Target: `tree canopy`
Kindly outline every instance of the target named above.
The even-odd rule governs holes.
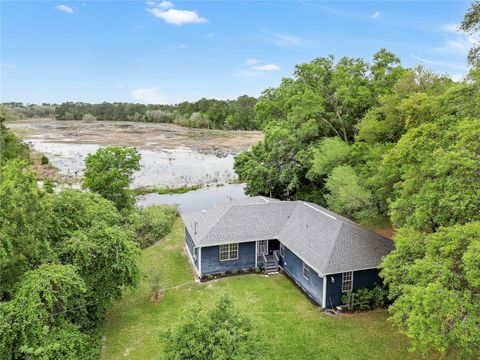
[[[281,198],[310,200],[348,217],[366,223],[388,218],[395,229],[395,249],[384,260],[381,273],[388,285],[393,305],[390,309],[394,323],[411,338],[414,347],[424,351],[435,349],[445,352],[452,349],[461,356],[478,358],[480,346],[479,276],[478,241],[480,214],[480,92],[478,67],[472,67],[468,82],[457,82],[419,67],[411,68],[401,67],[396,56],[383,50],[374,55],[372,64],[363,60],[343,58],[335,62],[333,57],[322,58],[297,66],[293,78],[285,78],[278,88],[267,89],[259,99],[256,106],[257,119],[262,126],[265,136],[262,142],[235,158],[235,168],[241,180],[246,182],[246,193],[253,195],[270,195]],[[478,31],[475,15],[468,13],[466,19],[470,30]],[[471,12],[478,7],[474,3]]]
[[[123,289],[137,285],[140,275],[139,265],[140,250],[132,238],[132,232],[124,227],[123,218],[112,202],[95,193],[65,189],[58,192],[46,192],[38,185],[37,178],[28,161],[23,160],[23,155],[15,151],[11,152],[14,156],[5,156],[12,148],[23,149],[18,138],[12,136],[12,147],[0,147],[0,155],[5,160],[0,170],[0,357],[7,359],[91,359],[99,356],[100,343],[97,328],[104,315],[110,301],[120,296]]]
[[[135,148],[113,147],[99,148],[94,154],[89,154],[85,161],[85,166],[84,175],[81,186],[99,194],[106,199],[112,201],[119,210],[131,208],[133,205],[134,199],[128,189],[133,179],[133,172],[140,170],[140,160],[141,156]]]
[[[260,354],[259,339],[253,329],[251,321],[239,312],[228,298],[222,297],[212,310],[204,311],[198,308],[193,311],[188,311],[186,320],[178,328],[169,331],[164,335],[165,355],[170,359],[214,360],[227,359],[257,359]]]

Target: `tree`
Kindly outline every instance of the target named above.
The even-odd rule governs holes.
[[[342,148],[342,159],[346,156],[344,151],[355,139],[358,125],[368,111],[379,103],[379,99],[392,93],[393,87],[404,71],[399,65],[398,58],[384,49],[375,54],[371,64],[361,59],[342,58],[336,62],[333,56],[314,59],[309,63],[296,66],[293,78],[283,79],[279,87],[265,90],[255,106],[256,121],[262,127],[265,136],[264,140],[247,151],[235,157],[235,170],[241,180],[246,182],[246,192],[250,195],[270,195],[283,199],[289,199],[303,197],[321,204],[325,202],[323,196],[327,191],[324,186],[324,176],[328,175],[322,167],[321,141],[326,141],[329,147]],[[334,136],[338,141],[323,140]],[[335,161],[339,160],[333,153],[329,152]],[[339,141],[344,142],[346,146],[339,145]],[[320,176],[319,171],[325,174]]]
[[[27,167],[27,163],[17,160],[10,160],[0,170],[1,175],[0,182],[0,300],[10,298],[18,278],[26,271],[35,267],[50,254],[50,245],[46,237],[46,214],[45,207],[41,200],[44,194],[37,184],[37,179],[32,170]]]
[[[354,170],[351,166],[339,166],[334,169],[328,178],[325,185],[329,192],[326,196],[328,206],[331,210],[359,220],[367,220],[373,218],[377,215],[372,205],[372,194],[359,183],[359,179]]]
[[[128,209],[134,204],[134,197],[128,192],[128,188],[132,181],[134,172],[140,170],[140,160],[141,156],[135,148],[108,147],[97,150],[95,154],[89,154],[85,161],[85,166],[84,177],[82,181],[82,186],[94,192],[96,192],[106,199],[112,201],[119,210]]]
[[[187,312],[187,318],[177,329],[168,331],[164,336],[165,352],[168,359],[214,360],[227,359],[257,359],[260,355],[259,339],[255,334],[250,320],[241,315],[228,298],[222,297],[212,310],[207,312],[197,309]]]
[[[80,276],[84,279],[87,289],[85,296],[88,303],[88,316],[94,322],[103,319],[106,308],[110,300],[119,298],[124,288],[137,286],[140,278],[140,251],[136,244],[131,239],[129,233],[119,226],[111,226],[104,222],[98,222],[89,228],[77,231],[67,240],[56,248],[56,255],[62,264],[73,265]]]
[[[326,138],[319,143],[318,147],[313,148],[313,158],[311,167],[306,177],[315,178],[316,176],[321,177],[327,175],[336,167],[345,163],[348,158],[350,149],[348,144],[336,137],[332,138]]]
[[[383,264],[382,275],[389,286],[391,298],[397,299],[390,309],[394,321],[410,338],[415,348],[424,351],[434,348],[443,352],[452,349],[457,349],[464,357],[478,358],[480,354],[480,233],[480,221],[440,228],[436,233],[426,234],[410,229],[401,230],[395,238],[396,250],[387,256]]]
[[[174,207],[166,205],[153,205],[143,208],[137,208],[129,215],[127,220],[129,229],[134,233],[134,238],[141,248],[148,247],[161,239],[171,231],[173,224],[178,215],[178,210]]]
[[[94,225],[102,222],[110,226],[121,225],[122,220],[121,216],[113,204],[96,193],[90,193],[72,189],[65,189],[54,195],[47,196],[44,200],[45,205],[48,210],[47,223],[47,236],[50,242],[55,246],[60,244],[67,240],[78,230],[88,230]]]
[[[391,205],[392,222],[398,227],[407,225],[420,230],[427,229],[435,231],[438,227],[452,225],[459,222],[466,222],[480,219],[480,175],[478,171],[478,159],[480,152],[478,141],[480,134],[480,119],[472,120],[467,120],[457,123],[451,118],[444,118],[438,123],[426,123],[408,131],[386,157],[387,163],[398,171],[402,180],[397,183],[395,189],[395,199]]]
[[[7,161],[14,159],[22,160],[26,161],[30,161],[30,155],[28,145],[23,142],[10,130],[5,127],[5,122],[12,121],[16,119],[16,117],[10,109],[3,105],[0,105],[0,167],[4,166]]]
[[[464,16],[464,18],[459,29],[471,35],[476,35],[474,34],[480,33],[480,1],[476,0],[471,4],[471,6]],[[468,55],[468,59],[469,63],[473,65],[480,60],[480,45],[478,40],[475,45],[471,48]]]
[[[75,271],[72,266],[46,264],[24,274],[13,299],[9,302],[0,304],[0,358],[5,359],[72,359],[89,359],[97,355],[91,345],[91,338],[81,330],[81,326],[86,316],[86,307],[84,295],[86,290],[85,284]]]

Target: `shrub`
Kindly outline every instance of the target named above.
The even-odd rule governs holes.
[[[161,239],[170,232],[178,213],[175,207],[164,205],[154,205],[144,208],[136,208],[129,216],[127,220],[130,229],[134,234],[135,240],[142,249],[153,244],[157,241]]]
[[[345,308],[347,310],[362,310],[371,309],[384,306],[387,300],[388,292],[384,289],[377,285],[371,290],[364,288],[358,290],[354,292],[349,292],[342,296],[342,303],[346,305]]]
[[[41,159],[41,164],[44,165],[49,164],[49,160],[47,156],[43,155],[42,154],[40,161]]]
[[[214,275],[213,274],[209,274],[208,276],[207,274],[207,279],[210,280],[214,279]]]
[[[158,300],[162,291],[164,288],[164,279],[161,271],[151,271],[148,275],[148,280],[153,300]]]
[[[94,115],[87,113],[82,116],[82,120],[85,121],[96,121],[96,117]]]
[[[184,315],[185,319],[175,328],[169,330],[163,334],[162,339],[164,343],[164,356],[169,359],[210,359],[214,360],[227,359],[240,359],[245,360],[262,358],[262,343],[252,321],[241,313],[228,298],[222,297],[212,309],[206,311],[198,306],[187,310]]]

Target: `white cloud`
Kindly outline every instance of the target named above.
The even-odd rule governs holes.
[[[148,1],[146,1],[145,4],[150,6],[154,6],[155,4],[155,2],[150,0]]]
[[[73,8],[63,4],[56,6],[56,9],[59,11],[66,13],[71,14],[75,12]]]
[[[151,88],[141,88],[133,90],[130,94],[133,99],[139,102],[147,104],[165,104],[169,102],[167,97],[161,93],[161,87],[155,87]]]
[[[5,63],[1,63],[0,66],[0,76],[4,76],[6,75],[12,70],[16,68],[16,66],[12,64]]]
[[[249,59],[244,62],[244,64],[250,66],[258,64],[262,62],[262,61],[258,59],[252,58],[253,59]]]
[[[279,71],[280,69],[280,67],[276,64],[266,64],[262,65],[257,65],[250,67],[250,70],[252,70],[264,72]]]
[[[267,36],[266,40],[274,44],[283,48],[290,48],[296,46],[303,46],[307,44],[306,40],[302,38],[288,34],[277,33],[273,32],[267,32],[268,38]]]
[[[435,60],[431,60],[416,56],[417,55],[411,55],[413,58],[421,62],[428,64],[435,65],[444,66],[457,69],[464,70],[466,71],[466,65],[462,64],[447,62]]]
[[[441,30],[445,32],[452,33],[458,33],[460,32],[459,27],[459,25],[454,23],[448,23],[450,24],[445,24],[440,27]]]
[[[180,44],[176,45],[171,45],[171,48],[176,49],[183,49],[188,48],[188,45],[186,44]]]
[[[163,1],[158,4],[158,7],[165,9],[167,9],[172,7],[175,5],[171,2],[166,0]]]
[[[432,49],[435,53],[436,52],[451,54],[456,54],[464,56],[468,53],[469,49],[474,45],[477,40],[475,36],[468,36],[460,34],[454,38],[447,39],[445,45],[441,47],[437,47]]]
[[[376,11],[370,16],[372,19],[376,19],[380,17],[381,13],[380,11]]]
[[[191,23],[204,23],[208,22],[208,20],[198,15],[197,12],[188,10],[181,10],[171,9],[164,11],[158,8],[146,9],[150,12],[155,16],[162,19],[167,23],[177,25],[181,25]]]
[[[242,64],[242,68],[236,71],[236,74],[240,76],[247,76],[251,77],[256,76],[264,76],[265,73],[279,71],[281,67],[276,64],[272,63],[263,64],[265,62],[259,59],[252,58],[247,60]]]
[[[459,82],[465,81],[466,77],[466,74],[462,74],[454,73],[456,74],[451,74],[449,75],[452,80],[458,82]]]

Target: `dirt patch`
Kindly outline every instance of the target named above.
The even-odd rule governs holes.
[[[381,235],[387,238],[392,239],[395,234],[395,229],[394,231],[393,227],[389,227],[385,228],[372,228],[372,231],[376,232],[376,233]]]
[[[237,131],[202,129],[191,129],[171,124],[113,121],[97,121],[93,122],[81,121],[57,121],[53,119],[28,119],[9,123],[8,126],[20,136],[26,139],[40,139],[46,142],[77,144],[96,144],[102,146],[131,146],[147,150],[154,150],[159,148],[170,149],[181,147],[187,147],[191,149],[216,153],[236,153],[246,149],[263,139],[263,134],[258,131]]]
[[[44,154],[37,152],[31,152],[30,157],[32,161],[32,166],[35,171],[38,175],[38,178],[41,180],[49,179],[53,181],[57,182],[64,179],[59,173],[59,169],[54,166],[50,163],[46,164],[42,164],[42,157]]]

